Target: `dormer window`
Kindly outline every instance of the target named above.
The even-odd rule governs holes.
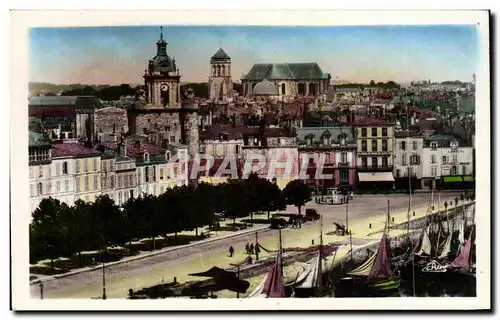
[[[458,147],[458,143],[456,141],[452,141],[450,144],[450,146],[452,149],[456,149]]]
[[[313,144],[314,140],[314,135],[310,134],[309,134],[305,137],[306,141],[306,144],[310,146]]]
[[[432,142],[431,141],[430,146],[432,149],[436,149],[438,147],[437,142]]]
[[[171,153],[168,149],[165,153],[165,158],[167,162],[170,160],[171,156]]]
[[[143,156],[144,162],[148,162],[150,161],[150,157],[149,153],[145,152]]]
[[[330,144],[331,139],[331,135],[329,131],[328,130],[324,132],[321,137],[322,140],[324,145],[330,145],[331,143]]]

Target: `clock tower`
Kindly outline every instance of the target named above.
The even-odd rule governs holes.
[[[155,108],[180,108],[181,104],[180,89],[180,80],[181,76],[175,64],[175,59],[168,56],[167,51],[167,43],[163,38],[162,28],[161,27],[160,38],[156,43],[157,47],[157,53],[155,57],[148,62],[148,67],[145,71],[144,77],[146,90],[145,91],[147,103],[152,105]]]

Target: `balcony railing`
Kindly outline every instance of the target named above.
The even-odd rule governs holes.
[[[348,162],[344,162],[340,161],[342,162],[338,162],[338,167],[350,167],[350,163]]]
[[[382,172],[393,171],[393,166],[389,166],[358,166],[357,168],[358,172]]]

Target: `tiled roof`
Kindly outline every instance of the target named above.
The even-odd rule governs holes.
[[[328,75],[323,72],[317,63],[277,63],[275,64],[255,64],[250,70],[247,75],[244,76],[242,80],[262,80],[266,78],[270,80],[283,80],[292,79],[296,80],[313,79],[327,79]]]
[[[90,102],[95,102],[96,98],[93,96],[37,96],[29,98],[29,106],[64,106],[82,104]]]
[[[79,143],[54,143],[52,146],[52,157],[74,157],[91,156],[95,156],[99,155],[99,152],[91,148],[89,148]]]
[[[356,93],[361,92],[361,89],[359,88],[335,88],[335,92],[342,93],[351,93],[349,92]]]
[[[335,127],[305,127],[296,129],[297,135],[297,139],[302,140],[300,141],[305,141],[307,136],[313,135],[315,140],[319,141],[323,135],[327,132],[330,134],[331,140],[334,143],[339,143],[340,141],[339,137],[342,133],[347,135],[347,143],[355,143],[355,139],[352,131],[352,127],[346,126],[337,126]]]
[[[228,134],[228,139],[232,140],[243,139],[243,136],[250,135],[248,136],[256,135],[260,134],[260,127],[233,126],[232,124],[216,124],[218,125],[207,126],[205,130],[200,133],[200,140],[219,140],[219,134]],[[265,128],[264,133],[266,137],[292,136],[294,135],[281,128]]]
[[[211,60],[229,60],[231,59],[227,54],[221,47],[211,58]]]
[[[44,107],[37,105],[39,106],[30,106],[28,109],[28,113],[29,117],[34,117],[38,118],[45,117],[72,117],[75,115],[74,110],[72,107],[66,105],[62,106],[50,106]]]
[[[145,143],[141,143],[139,147],[137,147],[135,141],[129,139],[126,143],[127,148],[126,153],[128,157],[142,157],[146,151],[151,156],[160,154],[164,154],[164,150],[154,145]],[[102,143],[104,147],[117,152],[118,150],[118,142],[106,142]]]
[[[394,123],[391,121],[374,117],[356,117],[353,122],[352,125],[390,125]]]
[[[457,142],[459,147],[463,147],[467,146],[467,144],[464,140],[459,137],[455,135],[449,134],[435,134],[425,139],[424,144],[426,147],[430,147],[431,142],[437,142],[439,148],[440,147],[450,147],[451,142]]]

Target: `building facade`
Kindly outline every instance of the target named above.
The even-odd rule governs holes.
[[[51,145],[48,139],[41,134],[33,132],[29,132],[29,174],[30,196],[30,208],[32,213],[37,207],[42,199],[51,195],[51,168],[52,156]]]
[[[393,173],[395,180],[396,189],[408,189],[409,184],[411,183],[411,188],[414,189],[420,188],[420,182],[422,178],[421,161],[422,150],[424,145],[424,138],[422,134],[415,132],[399,131],[395,133],[393,151],[394,149],[394,154]]]
[[[379,118],[364,117],[366,118],[355,118],[352,124],[356,127],[356,136],[357,148],[356,152],[357,160],[358,180],[360,188],[394,188],[393,165],[393,151],[394,123]]]
[[[448,189],[469,187],[474,181],[473,147],[469,145],[458,137],[453,135],[445,134],[436,134],[425,139],[422,151],[421,162],[422,179],[421,180],[423,189],[430,189],[437,188]]]
[[[309,183],[316,187],[331,187],[353,189],[356,183],[356,141],[353,134],[353,128],[349,127],[305,127],[296,129],[297,135],[297,142],[301,161],[307,158],[308,164],[300,164],[301,169],[307,167],[308,174],[310,175]],[[323,174],[332,174],[333,178],[330,180],[315,178],[315,174],[321,161],[324,166]]]
[[[69,156],[60,155],[56,149],[52,155],[52,170],[51,168],[52,176],[51,180],[52,186],[52,190],[50,196],[60,201],[65,203],[70,206],[75,202],[74,193],[74,179],[73,179],[75,171],[73,158]]]

